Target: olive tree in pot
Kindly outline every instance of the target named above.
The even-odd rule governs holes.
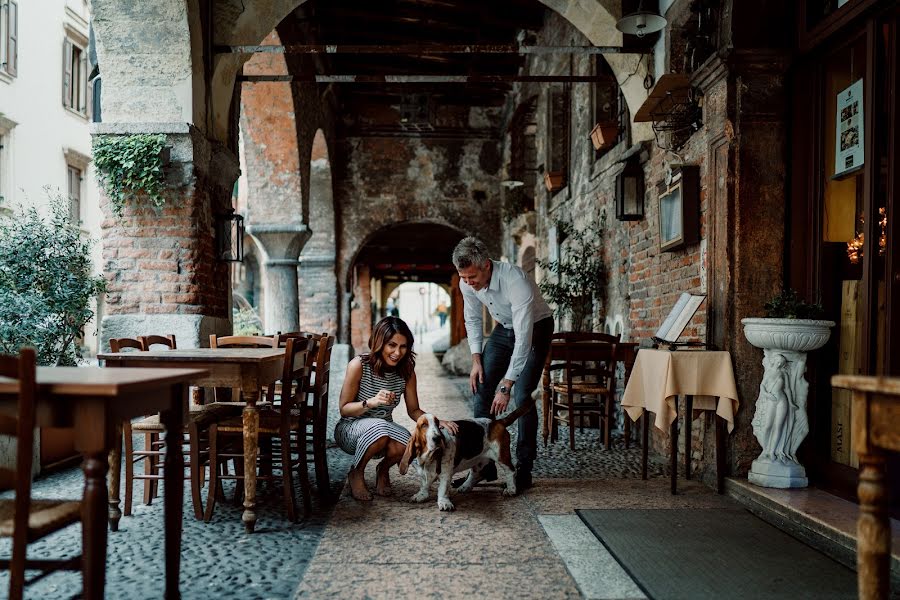
[[[607,272],[602,257],[602,239],[600,235],[601,227],[591,231],[577,229],[569,223],[561,221],[556,224],[561,241],[565,243],[560,259],[551,261],[539,260],[538,264],[553,275],[543,279],[540,284],[541,292],[550,304],[555,306],[558,317],[570,317],[571,331],[584,331],[590,328],[594,309],[595,294],[601,293],[607,283]]]
[[[764,373],[752,423],[754,433],[762,448],[761,454],[752,464],[748,477],[750,482],[764,487],[785,488],[807,487],[808,483],[805,469],[797,460],[796,453],[800,444],[809,432],[807,409],[808,383],[805,378],[807,353],[826,345],[835,322],[822,319],[823,311],[821,305],[805,303],[794,290],[787,290],[765,305],[767,318],[742,318],[745,336],[751,344],[764,350]]]
[[[91,241],[85,238],[77,224],[70,220],[67,201],[58,195],[51,195],[49,215],[43,216],[33,207],[0,218],[0,353],[16,353],[23,345],[36,348],[39,365],[75,365],[80,357],[80,349],[76,342],[86,323],[94,316],[89,301],[105,290],[105,280],[92,274],[90,254]]]

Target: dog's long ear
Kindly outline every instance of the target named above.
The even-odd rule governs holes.
[[[417,453],[418,447],[417,443],[418,435],[418,430],[414,430],[403,455],[399,465],[399,471],[401,475],[405,475],[407,473],[409,465],[413,455]]]

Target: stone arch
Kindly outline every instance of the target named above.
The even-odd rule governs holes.
[[[277,27],[280,22],[307,0],[221,0],[215,4],[214,22],[215,26],[214,39],[216,44],[235,45],[256,45]],[[597,46],[616,46],[622,44],[622,35],[614,26],[621,14],[621,0],[534,0],[540,2],[563,17]],[[211,108],[214,138],[222,140],[227,139],[230,114],[235,78],[247,58],[239,55],[221,55],[216,58],[211,79]],[[622,89],[632,115],[636,114],[647,95],[642,83],[648,71],[646,62],[638,63],[640,56],[625,54],[609,55],[607,59]],[[633,136],[636,141],[652,138],[652,132],[646,124],[633,124]],[[170,4],[180,0],[168,0]]]
[[[313,233],[300,256],[299,289],[300,329],[306,331],[321,331],[336,332],[338,323],[338,286],[336,271],[336,247],[335,212],[331,162],[326,137],[322,129],[318,129],[313,139],[310,160],[309,188],[310,224]]]
[[[397,275],[406,281],[428,281],[444,285],[453,285],[455,271],[450,260],[454,245],[467,234],[463,229],[444,220],[423,218],[395,223],[386,223],[372,228],[355,247],[350,258],[342,265],[341,282],[344,286],[344,298],[345,306],[342,310],[341,340],[352,344],[359,351],[366,347],[374,316],[372,290],[381,291],[380,281],[382,277]]]

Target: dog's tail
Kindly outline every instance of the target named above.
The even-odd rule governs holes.
[[[528,400],[519,407],[498,421],[507,427],[513,423],[518,419],[530,411],[536,402],[532,396]]]

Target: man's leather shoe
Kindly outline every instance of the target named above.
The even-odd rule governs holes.
[[[520,493],[527,489],[533,487],[533,482],[531,472],[523,470],[517,470],[515,476],[515,480],[517,493]]]

